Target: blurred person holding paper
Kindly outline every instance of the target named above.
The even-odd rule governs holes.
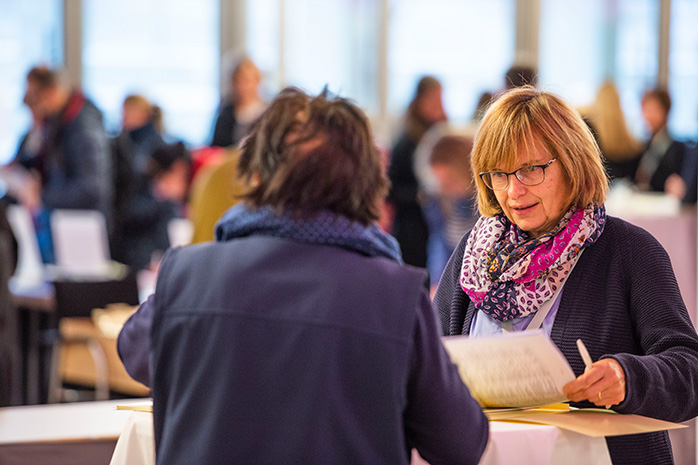
[[[620,413],[637,414],[679,423],[698,415],[698,338],[681,297],[667,252],[647,231],[605,214],[604,205],[608,184],[599,149],[587,125],[570,105],[551,93],[525,87],[507,92],[489,107],[476,136],[472,156],[481,219],[462,239],[445,270],[433,301],[440,315],[444,334],[481,336],[510,331],[543,329],[566,357],[577,378],[562,389],[574,406],[585,407],[609,407]],[[613,464],[673,464],[669,435],[664,432],[606,438]],[[594,362],[587,370],[575,343],[581,337]]]
[[[249,188],[242,202],[231,208],[218,223],[215,241],[170,250],[162,260],[156,291],[126,323],[118,339],[119,354],[129,374],[152,388],[157,464],[280,463],[409,464],[411,447],[432,463],[477,464],[488,439],[488,422],[445,352],[425,285],[427,272],[401,264],[398,243],[375,225],[388,184],[365,114],[347,100],[326,95],[311,98],[297,89],[283,90],[254,125],[241,150],[238,172]]]
[[[111,221],[112,209],[113,187],[111,180],[112,167],[107,138],[100,110],[79,90],[71,86],[64,72],[42,66],[35,66],[27,74],[24,102],[31,111],[34,119],[33,128],[21,143],[12,165],[16,187],[11,194],[33,214],[43,260],[51,264],[54,260],[50,234],[50,212],[56,209],[78,209],[97,210],[103,213],[107,221]]]

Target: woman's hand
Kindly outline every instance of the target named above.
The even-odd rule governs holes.
[[[565,393],[570,401],[576,402],[587,400],[598,406],[608,408],[613,405],[618,404],[625,399],[625,376],[622,368],[616,360],[608,358],[597,361],[581,375],[574,380],[563,387],[563,393]]]

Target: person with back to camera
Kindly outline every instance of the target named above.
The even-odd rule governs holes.
[[[534,318],[566,357],[578,377],[562,389],[574,407],[610,406],[615,412],[638,414],[675,422],[685,421],[698,415],[698,338],[680,294],[668,255],[659,243],[646,231],[605,213],[604,204],[608,183],[597,145],[587,125],[573,108],[553,94],[526,87],[504,93],[488,110],[476,135],[472,157],[481,220],[463,238],[449,261],[433,301],[441,317],[444,335],[465,334],[476,336],[529,329]],[[673,464],[671,445],[666,431],[605,438],[613,464]],[[576,339],[582,338],[595,362],[587,372],[576,348]]]
[[[415,152],[419,143],[429,128],[447,119],[442,102],[442,86],[436,78],[429,76],[419,79],[414,96],[405,115],[404,128],[391,150],[388,174],[391,184],[391,189],[388,200],[394,209],[394,217],[392,227],[392,233],[400,245],[405,263],[415,266],[427,267],[427,245],[429,233],[428,226],[422,212],[422,207],[418,199],[419,185],[414,168]]]
[[[488,439],[488,423],[441,344],[438,326],[425,286],[426,272],[401,264],[397,243],[374,224],[388,186],[366,116],[351,102],[324,94],[311,98],[299,90],[287,89],[277,96],[255,125],[242,146],[239,173],[250,186],[242,202],[231,208],[217,224],[217,241],[171,249],[162,260],[156,291],[127,322],[118,338],[118,350],[129,374],[152,387],[157,464],[279,463],[388,464],[409,463],[411,447],[432,463],[477,464]]]

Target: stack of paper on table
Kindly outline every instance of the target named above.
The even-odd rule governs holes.
[[[605,409],[576,409],[560,403],[567,400],[562,391],[563,386],[576,378],[564,356],[543,331],[527,331],[477,338],[470,338],[466,336],[449,336],[442,339],[446,349],[474,398],[481,404],[491,421],[519,421],[551,425],[592,436],[608,436],[640,433],[686,427],[684,425],[658,420],[637,415],[622,415]]]
[[[120,404],[116,406],[117,410],[128,410],[135,411],[153,413],[153,405],[152,400],[148,400],[138,403]]]

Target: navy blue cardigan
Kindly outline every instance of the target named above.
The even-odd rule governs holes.
[[[617,218],[609,217],[604,231],[595,244],[584,251],[563,289],[560,306],[551,332],[551,338],[566,357],[577,376],[584,372],[584,365],[578,353],[575,342],[578,337],[584,341],[593,360],[611,357],[620,363],[626,375],[626,399],[612,408],[617,412],[642,415],[675,422],[685,421],[698,415],[698,339],[681,296],[668,255],[659,243],[646,231]],[[458,281],[467,234],[452,256],[443,275],[433,302],[440,315],[444,334],[468,334],[475,311],[469,299],[460,287]],[[670,442],[666,431],[639,435],[610,437],[606,438],[613,464],[673,464]],[[590,402],[575,405],[589,407]]]

